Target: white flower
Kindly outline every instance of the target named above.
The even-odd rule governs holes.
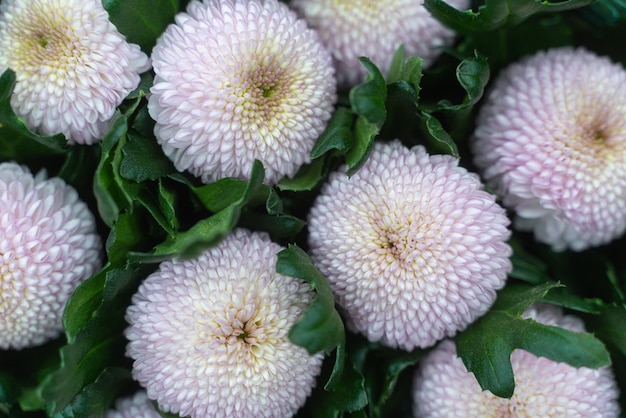
[[[582,49],[561,48],[538,53],[510,66],[499,75],[479,115],[473,146],[476,165],[480,167],[488,184],[503,196],[503,204],[513,209],[517,216],[514,225],[520,230],[533,231],[537,240],[550,245],[556,252],[568,248],[577,251],[607,243],[623,234],[626,229],[626,109],[626,72],[622,66]]]
[[[295,0],[290,3],[308,22],[311,27],[317,29],[323,42],[332,54],[339,85],[346,88],[362,82],[367,72],[360,62],[359,57],[369,57],[385,75],[389,68],[393,55],[400,45],[404,45],[407,55],[420,55],[424,60],[424,65],[428,67],[441,52],[441,47],[451,44],[454,39],[454,32],[444,26],[425,9],[421,0]],[[446,0],[450,5],[460,9],[467,9],[470,5],[470,0]]]
[[[170,25],[158,41],[152,56],[156,77],[149,103],[149,113],[156,121],[155,134],[165,153],[180,171],[187,170],[207,183],[225,177],[247,178],[255,158],[264,162],[267,183],[275,184],[284,176],[292,176],[301,165],[310,161],[309,154],[330,118],[336,96],[331,58],[319,41],[317,35],[284,4],[274,0],[205,0],[203,4],[192,0],[186,12],[176,16],[176,25]]]
[[[119,399],[116,401],[115,408],[110,410],[105,414],[105,418],[161,418],[161,416],[154,407],[144,390],[142,390],[129,397]]]
[[[414,417],[419,418],[442,418],[457,417],[472,418],[495,417],[544,417],[548,418],[573,417],[615,418],[619,416],[618,391],[611,369],[607,367],[598,369],[578,368],[533,355],[523,350],[513,350],[511,360],[515,381],[515,390],[511,399],[498,398],[490,392],[482,390],[473,374],[468,372],[461,359],[457,356],[454,341],[445,340],[421,360],[420,367],[414,378]],[[538,305],[528,309],[523,316],[547,325],[556,325],[577,332],[584,332],[584,326],[581,320],[572,316],[563,316],[560,309],[546,305]]]
[[[162,410],[192,417],[291,417],[304,403],[313,388],[322,363],[322,353],[310,356],[305,349],[290,342],[287,333],[313,299],[314,293],[308,283],[276,273],[277,252],[282,248],[269,240],[267,234],[238,229],[217,246],[205,252],[198,258],[186,261],[175,260],[163,262],[158,271],[149,276],[140,287],[127,311],[128,328],[125,334],[129,340],[128,353],[134,360],[133,375],[147,391],[149,398],[156,400]]]
[[[333,174],[314,203],[309,215],[309,251],[314,264],[328,279],[338,303],[346,314],[350,328],[366,335],[369,340],[408,350],[418,347],[428,347],[445,336],[451,336],[488,310],[495,299],[495,291],[503,286],[511,265],[508,258],[512,251],[505,242],[509,236],[507,217],[493,196],[484,191],[477,176],[458,166],[458,160],[448,155],[428,155],[423,147],[406,148],[398,140],[388,144],[376,143],[369,159],[357,173],[348,179],[344,168]]]
[[[21,117],[30,129],[45,135],[64,134],[70,143],[91,144],[101,139],[107,130],[116,108],[128,94],[138,86],[140,73],[150,68],[148,57],[135,44],[128,44],[109,20],[107,13],[99,0],[3,0],[0,6],[0,74],[8,67],[15,71],[17,80],[10,104],[17,116]]]
[[[99,254],[101,247],[100,237],[96,233],[95,219],[74,189],[59,178],[46,179],[45,173],[41,172],[35,177],[25,168],[13,163],[0,163],[0,349],[18,349],[35,346],[59,335],[62,330],[62,316],[67,300],[79,283],[92,275],[101,265]]]

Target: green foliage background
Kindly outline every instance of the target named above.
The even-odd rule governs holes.
[[[424,144],[431,153],[447,153],[461,157],[461,164],[473,170],[467,144],[484,91],[505,65],[538,50],[565,45],[582,46],[626,65],[626,4],[622,1],[567,0],[563,1],[507,0],[474,1],[472,12],[457,12],[440,0],[425,0],[426,8],[461,35],[433,66],[423,71],[419,57],[406,57],[399,48],[388,74],[382,74],[371,60],[361,59],[370,76],[364,83],[341,95],[329,126],[312,151],[313,160],[292,179],[285,179],[273,188],[263,184],[264,166],[257,162],[249,181],[226,179],[204,186],[187,173],[177,173],[154,139],[145,101],[153,76],[145,73],[141,84],[120,107],[111,130],[99,145],[68,147],[61,136],[43,137],[28,131],[10,109],[9,100],[16,79],[10,70],[0,77],[0,161],[16,160],[36,171],[43,168],[76,187],[99,218],[99,230],[106,243],[106,263],[102,270],[80,285],[68,303],[64,316],[65,336],[37,348],[0,352],[0,417],[100,417],[116,397],[137,390],[130,374],[131,362],[124,355],[124,311],[140,281],[153,271],[159,261],[175,256],[189,257],[217,243],[236,226],[269,232],[274,240],[288,247],[279,254],[278,271],[310,282],[319,295],[290,333],[290,339],[313,352],[324,350],[328,355],[318,386],[298,417],[410,417],[410,378],[424,351],[405,352],[388,349],[345,331],[325,278],[311,265],[306,252],[306,214],[327,174],[345,162],[353,174],[366,161],[374,140],[400,139],[407,145]],[[555,253],[526,235],[517,233],[512,237],[514,271],[491,311],[456,337],[459,354],[484,388],[502,397],[511,396],[514,386],[509,357],[515,347],[577,366],[597,367],[612,364],[622,391],[621,406],[626,411],[626,238],[621,238],[606,246],[579,253]],[[149,54],[158,37],[187,2],[175,0],[103,0],[117,29]],[[578,334],[520,319],[520,313],[536,300],[559,304],[585,319],[590,333]]]

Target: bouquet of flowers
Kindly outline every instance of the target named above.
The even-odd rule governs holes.
[[[617,0],[0,0],[0,417],[582,417],[619,417],[626,408],[626,51],[626,2]]]

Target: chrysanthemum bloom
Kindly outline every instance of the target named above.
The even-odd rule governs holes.
[[[202,3],[192,0],[186,12],[176,16],[176,25],[170,25],[158,41],[152,55],[156,76],[149,104],[150,115],[156,120],[155,134],[165,153],[180,171],[187,170],[207,183],[225,177],[248,178],[254,159],[264,162],[267,183],[274,184],[284,176],[292,176],[302,164],[310,161],[309,154],[331,115],[336,97],[334,75],[330,56],[318,39],[317,34],[283,4],[275,0],[206,0]]]
[[[473,148],[476,165],[480,167],[488,184],[503,196],[503,204],[516,212],[515,226],[520,230],[533,231],[537,240],[550,245],[558,251],[568,248],[577,251],[606,243],[623,234],[626,226],[626,72],[622,66],[582,49],[561,48],[538,53],[505,69],[498,78],[479,115]]]
[[[33,176],[27,169],[9,162],[0,164],[0,349],[18,349],[38,345],[59,335],[62,330],[62,314],[69,297],[79,283],[93,274],[100,266],[101,241],[96,232],[95,220],[88,208],[79,198],[77,192],[60,178],[46,178],[45,171]]]
[[[291,417],[304,403],[313,388],[322,363],[322,354],[309,355],[305,349],[290,342],[286,334],[315,297],[309,283],[276,273],[277,254],[282,248],[270,240],[267,234],[238,229],[218,245],[192,260],[163,262],[157,271],[147,278],[133,298],[126,317],[130,325],[126,332],[129,343],[127,352],[134,360],[133,375],[147,391],[149,398],[156,400],[162,410],[193,417]]]
[[[410,350],[416,347],[428,347],[445,336],[452,336],[486,311],[495,300],[495,291],[503,286],[511,265],[508,258],[512,251],[505,242],[510,234],[507,228],[509,221],[493,196],[483,190],[477,176],[458,166],[458,160],[448,155],[428,155],[423,147],[406,148],[398,140],[388,144],[376,143],[368,161],[356,174],[348,179],[344,168],[332,174],[314,203],[309,216],[309,234],[310,255],[316,266],[328,279],[338,304],[345,311],[349,328],[364,334],[371,341],[380,341],[389,346]]]
[[[107,411],[105,418],[161,418],[161,415],[156,410],[151,400],[147,396],[145,391],[142,390],[129,397],[118,399],[115,404],[115,408]]]
[[[421,361],[420,367],[414,378],[413,400],[414,417],[419,418],[439,418],[459,417],[468,418],[499,417],[544,417],[549,418],[572,417],[594,417],[611,418],[619,416],[618,391],[611,369],[607,367],[597,369],[575,368],[565,363],[560,363],[541,357],[537,357],[526,351],[517,349],[512,352],[511,359],[515,382],[515,390],[511,399],[498,398],[489,391],[482,391],[474,375],[468,372],[461,359],[457,355],[454,342],[446,339]],[[569,315],[563,316],[560,309],[546,305],[539,305],[528,309],[523,316],[547,325],[555,325],[577,332],[584,332],[584,324],[577,318]]]
[[[91,144],[101,139],[107,130],[116,108],[128,94],[138,86],[140,73],[150,68],[148,57],[135,44],[128,44],[110,21],[107,13],[99,0],[2,0],[0,7],[0,74],[8,67],[15,71],[17,80],[10,104],[14,111],[30,129],[45,135],[63,133],[70,143]]]
[[[311,27],[317,29],[323,42],[332,54],[339,84],[342,88],[348,88],[363,81],[367,73],[358,58],[364,56],[369,58],[386,74],[389,69],[393,55],[400,45],[404,45],[406,54],[421,56],[424,60],[424,65],[428,67],[441,52],[441,47],[452,43],[454,39],[454,32],[444,26],[424,8],[422,0],[294,0],[291,4],[308,22]],[[446,0],[450,5],[460,9],[467,9],[470,5],[470,0]]]

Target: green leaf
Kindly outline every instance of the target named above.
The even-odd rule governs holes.
[[[132,200],[124,186],[124,181],[119,172],[119,166],[121,159],[121,154],[118,150],[119,143],[124,143],[127,131],[127,119],[118,112],[114,118],[110,129],[103,139],[100,145],[101,149],[101,156],[100,161],[96,170],[93,182],[93,191],[97,201],[98,210],[102,219],[108,226],[112,226],[121,211],[132,206]]]
[[[109,409],[111,404],[117,396],[121,388],[132,381],[132,376],[128,369],[120,367],[110,367],[103,370],[102,372],[94,382],[86,386],[82,390],[63,411],[53,417],[72,418],[95,417],[103,417]]]
[[[276,271],[281,274],[298,278],[311,284],[317,295],[308,308],[293,326],[289,333],[289,338],[292,342],[305,348],[311,355],[320,351],[329,352],[345,340],[344,325],[335,307],[333,295],[329,285],[325,278],[312,264],[307,254],[296,245],[289,245],[288,248],[278,253]]]
[[[518,241],[514,239],[509,240],[509,243],[513,249],[513,254],[510,259],[514,268],[509,276],[516,279],[522,280],[531,284],[539,284],[551,281],[552,280],[549,274],[545,263],[525,250]]]
[[[389,93],[393,89],[400,91],[409,96],[416,104],[419,100],[420,85],[422,76],[422,71],[423,59],[416,56],[410,56],[405,61],[404,52],[404,48],[402,45],[396,52],[393,57],[391,67],[387,79]]]
[[[352,142],[352,126],[354,119],[353,113],[349,109],[342,107],[338,107],[329,121],[327,127],[317,141],[312,150],[310,155],[312,159],[316,159],[333,149],[337,149],[338,151],[342,152],[348,149]]]
[[[150,53],[151,49],[155,44],[158,37],[162,34],[169,23],[173,23],[174,17],[180,10],[180,5],[178,0],[103,0],[102,4],[109,14],[110,20],[123,35],[125,35],[129,42],[138,44],[146,53]]]
[[[72,329],[68,331],[69,336],[67,345],[63,346],[60,351],[61,363],[58,369],[49,374],[38,389],[50,415],[58,413],[67,407],[74,397],[82,391],[85,386],[93,383],[105,368],[124,362],[124,349],[126,341],[122,333],[126,325],[124,318],[125,309],[140,281],[147,273],[143,270],[134,268],[125,270],[115,269],[107,272],[101,298],[102,303],[94,311],[90,310],[96,305],[98,283],[94,284],[94,289],[84,292],[80,292],[70,298],[64,317],[64,324],[72,324]],[[73,304],[88,307],[89,311],[83,311]],[[70,318],[69,315],[78,315],[82,318]],[[89,301],[79,299],[86,295]]]
[[[346,162],[348,167],[347,174],[348,176],[352,176],[366,162],[373,147],[376,135],[379,133],[380,129],[377,125],[371,123],[363,116],[359,116],[356,121],[354,134],[355,136],[355,140],[353,145],[346,155]]]
[[[477,103],[482,97],[486,86],[489,81],[490,75],[490,69],[486,57],[475,51],[475,56],[463,59],[461,63],[457,66],[456,73],[457,80],[466,93],[465,99],[461,104],[455,105],[450,104],[444,101],[440,102],[439,110],[452,110],[457,111],[465,109]]]
[[[314,160],[309,164],[302,166],[294,176],[293,178],[284,177],[277,185],[278,189],[285,191],[310,191],[318,185],[324,176],[324,167],[325,159],[318,159],[320,158]]]
[[[619,304],[609,305],[601,307],[599,316],[589,318],[588,322],[593,328],[594,333],[602,340],[612,345],[620,351],[624,355],[626,355],[626,305]]]
[[[379,69],[367,58],[361,56],[360,61],[369,73],[364,83],[353,87],[348,94],[353,112],[357,115],[363,116],[370,123],[380,128],[383,124],[386,118],[386,111],[385,102],[387,94],[387,87],[384,79]]]
[[[56,154],[64,152],[69,147],[66,138],[61,134],[50,136],[44,136],[36,134],[27,128],[22,119],[15,115],[10,104],[10,100],[16,83],[16,75],[11,69],[7,69],[0,77],[0,131],[2,138],[12,138],[13,142],[34,141],[43,146],[42,152],[46,152],[49,154]],[[19,143],[10,145],[13,147],[18,148],[24,145]]]
[[[579,8],[590,4],[595,0],[566,0],[562,1],[528,0],[485,0],[485,4],[480,6],[477,13],[470,10],[466,11],[459,11],[442,0],[425,0],[424,5],[431,15],[448,27],[460,33],[469,33],[485,31],[492,31],[501,27],[517,25],[529,17],[539,13],[560,12]]]
[[[205,250],[217,244],[234,228],[238,221],[243,207],[253,199],[261,194],[269,192],[267,186],[262,183],[265,173],[262,163],[256,160],[251,171],[250,179],[247,183],[231,179],[224,179],[230,184],[236,184],[245,185],[244,190],[230,196],[228,206],[221,209],[211,216],[198,222],[186,231],[180,232],[174,236],[168,237],[165,241],[158,245],[150,253],[129,252],[128,260],[144,263],[156,263],[177,256],[184,258],[190,258],[195,257]],[[223,205],[218,196],[208,192],[215,189],[208,189],[203,186],[199,195],[204,195],[204,201],[210,206]],[[220,181],[221,186],[226,182]]]
[[[158,145],[154,139],[147,138],[133,132],[129,132],[127,136],[127,141],[121,149],[122,157],[120,164],[120,175],[124,178],[136,182],[141,182],[147,180],[155,180],[165,176],[176,171],[171,161],[163,153],[162,148]]]
[[[420,116],[425,123],[426,128],[429,134],[429,138],[432,146],[436,149],[458,158],[460,156],[455,142],[445,129],[443,127],[438,119],[434,116],[427,112],[421,112]]]
[[[520,315],[531,304],[540,300],[552,289],[559,286],[557,283],[547,283],[536,286],[520,285],[509,283],[499,294],[496,302],[490,311],[468,327],[468,329],[456,336],[457,351],[468,370],[473,373],[483,389],[488,390],[497,396],[510,398],[514,390],[514,379],[510,360],[510,356],[514,349],[524,349],[537,356],[546,357],[558,362],[565,362],[575,367],[585,367],[596,368],[610,364],[610,357],[603,344],[590,334],[573,332],[559,327],[543,325],[529,319],[522,319]]]

